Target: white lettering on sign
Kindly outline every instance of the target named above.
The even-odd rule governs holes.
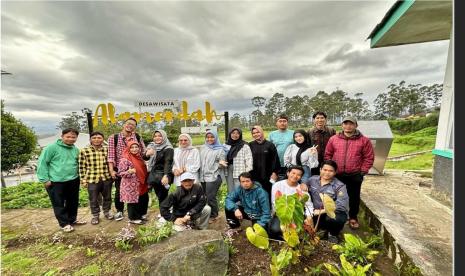
[[[217,132],[217,126],[204,126],[202,127],[181,127],[181,133],[196,134],[200,134],[204,133],[208,130],[213,130],[211,131]]]

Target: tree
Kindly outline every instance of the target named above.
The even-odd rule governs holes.
[[[57,129],[63,130],[67,128],[72,128],[76,129],[80,132],[88,132],[88,129],[87,120],[86,116],[78,114],[77,112],[73,112],[70,114],[66,114],[61,120],[58,126],[57,125]]]
[[[6,187],[3,176],[3,171],[7,171],[25,164],[30,160],[37,145],[37,138],[34,132],[21,121],[17,119],[10,113],[4,111],[4,102],[2,99],[1,104],[1,129],[2,141],[1,154],[2,158],[1,167],[2,172],[1,177],[2,187]]]
[[[258,111],[262,105],[263,106],[265,104],[266,100],[264,97],[256,96],[251,99],[252,104],[257,108]]]

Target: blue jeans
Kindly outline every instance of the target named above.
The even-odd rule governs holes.
[[[304,173],[301,179],[301,183],[306,183],[306,182],[311,176],[311,170],[308,166],[304,165],[305,166],[302,166],[304,170]]]

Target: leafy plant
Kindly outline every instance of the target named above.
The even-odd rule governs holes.
[[[368,261],[373,261],[379,252],[379,251],[371,249],[375,246],[379,244],[379,238],[373,238],[367,243],[363,241],[360,237],[353,235],[347,232],[344,236],[344,243],[340,245],[333,245],[332,249],[335,250],[346,258],[350,261],[354,261],[361,264],[366,264],[370,262]]]
[[[358,264],[355,266],[348,262],[343,254],[341,256],[340,254],[341,267],[335,266],[331,264],[327,263],[323,264],[328,271],[333,275],[340,276],[365,276],[367,271],[369,271],[371,267],[371,263],[364,266],[362,266]]]
[[[94,250],[90,248],[86,248],[86,256],[90,258],[95,256],[96,255],[96,251],[94,251]]]
[[[173,232],[173,223],[171,222],[167,222],[163,224],[158,228],[155,226],[140,226],[137,231],[136,239],[139,244],[143,246],[155,243],[157,243],[162,240],[170,236]]]
[[[224,240],[225,243],[228,248],[228,251],[230,256],[235,254],[239,252],[239,250],[232,244],[233,240],[233,238],[231,237],[225,237]]]
[[[133,247],[133,246],[129,240],[119,240],[115,241],[115,247],[123,251],[130,251]]]
[[[115,239],[115,247],[123,251],[129,251],[134,247],[131,243],[134,238],[135,238],[136,234],[134,229],[129,225],[127,227],[123,227],[119,233],[117,235]]]
[[[310,275],[315,276],[322,275],[324,271],[323,268],[323,264],[319,264],[315,267],[307,267],[303,270],[308,274],[305,275]]]

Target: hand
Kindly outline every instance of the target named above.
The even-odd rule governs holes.
[[[228,162],[224,160],[220,160],[219,163],[221,166],[226,167],[228,166]]]
[[[317,154],[317,150],[316,147],[312,147],[308,149],[309,154],[313,155]]]
[[[306,216],[308,217],[304,220],[304,224],[307,225],[314,227],[313,226],[313,220],[311,216]]]
[[[315,209],[313,213],[315,216],[326,213],[325,209]]]
[[[303,183],[299,185],[301,190],[304,192],[308,192],[308,188],[306,184]]]
[[[176,220],[174,222],[175,225],[183,225],[184,223],[184,218],[176,218]]]
[[[241,211],[238,209],[237,209],[234,214],[235,214],[235,217],[240,220],[244,219],[243,218],[243,215]]]
[[[275,181],[279,180],[278,179],[278,175],[274,172],[273,172],[270,178],[271,178]]]
[[[165,175],[164,175],[161,180],[161,183],[164,185],[169,184],[169,182],[168,184],[169,180],[167,176]]]
[[[116,179],[117,177],[117,175],[115,171],[113,169],[112,171],[111,169],[110,174],[112,178],[112,179]]]
[[[147,156],[151,156],[155,155],[156,151],[154,150],[156,149],[150,148],[148,150],[147,148],[146,155]]]
[[[136,172],[135,168],[130,168],[130,170],[129,168],[127,172],[130,174],[135,174]]]
[[[44,187],[47,188],[48,188],[52,185],[51,181],[48,181],[44,183]]]
[[[180,176],[181,175],[183,171],[180,169],[174,169],[173,174],[176,176]]]
[[[183,217],[184,223],[185,223],[189,222],[191,218],[191,216],[190,215],[186,215]]]

